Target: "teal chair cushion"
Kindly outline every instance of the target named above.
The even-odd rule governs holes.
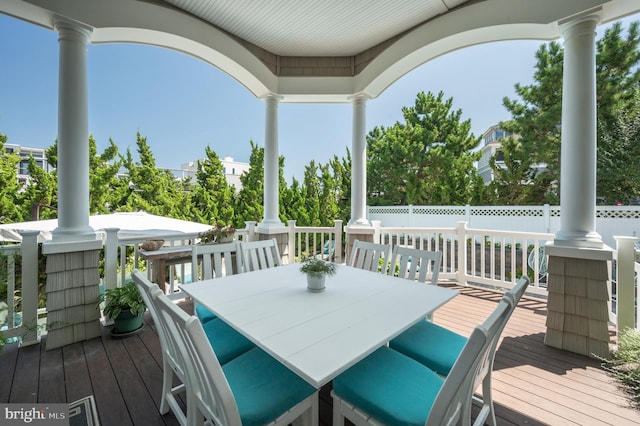
[[[443,327],[437,325],[429,321],[421,321],[404,332],[390,342],[388,346],[412,358],[440,374],[446,376],[450,371],[466,343],[466,338]]]
[[[242,354],[247,352],[256,346],[245,337],[223,321],[217,318],[202,325],[208,339],[221,365],[223,365]]]
[[[315,393],[316,389],[279,362],[259,348],[255,348],[240,356],[222,367],[224,373],[234,396],[243,425],[263,425],[269,423],[302,401]]]
[[[198,304],[195,309],[195,312],[197,317],[200,321],[203,325],[204,324],[218,317],[212,312],[203,306]]]
[[[382,423],[389,425],[409,425],[424,426],[434,401],[444,382],[443,378],[416,361],[388,347],[382,347],[372,354],[333,380],[333,390],[338,396],[366,412]]]

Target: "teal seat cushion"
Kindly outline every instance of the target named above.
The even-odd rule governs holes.
[[[388,347],[382,347],[372,354],[333,380],[333,390],[338,396],[372,416],[382,423],[389,425],[409,425],[424,426],[432,406],[443,384],[443,378],[416,361]]]
[[[450,371],[466,343],[468,339],[445,328],[428,321],[421,321],[404,332],[390,342],[388,346],[414,359],[440,374],[446,376]]]
[[[202,305],[197,305],[195,309],[195,312],[197,317],[200,321],[203,325],[204,324],[218,317],[212,312],[206,308]]]
[[[223,366],[223,370],[236,402],[243,426],[252,425],[263,425],[269,423],[296,405],[316,392],[316,389],[279,362],[259,348],[255,348]]]
[[[203,328],[208,339],[219,361],[219,363],[223,365],[242,354],[252,349],[256,346],[245,337],[223,321],[218,318],[203,324]]]

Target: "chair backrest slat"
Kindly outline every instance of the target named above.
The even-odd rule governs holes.
[[[241,272],[242,258],[239,248],[239,242],[231,242],[233,243],[211,244],[194,244],[192,247],[192,281],[198,280],[198,265],[200,258],[202,261],[201,276],[203,280],[208,279],[217,278]]]
[[[240,246],[243,258],[243,270],[247,272],[275,267],[281,265],[281,260],[276,238],[271,239],[247,242],[240,242]]]
[[[355,240],[353,246],[349,260],[349,266],[376,272],[379,271],[386,274],[390,252],[390,246],[386,244],[379,244],[357,240]]]
[[[389,274],[393,276],[398,268],[398,277],[405,278],[422,282],[426,282],[430,275],[431,279],[429,283],[437,285],[442,259],[442,252],[438,251],[429,251],[396,245],[393,249],[390,261]]]

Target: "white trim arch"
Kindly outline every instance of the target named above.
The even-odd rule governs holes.
[[[278,77],[245,46],[231,36],[200,19],[180,10],[159,4],[133,0],[14,0],[0,3],[0,11],[51,29],[57,15],[76,21],[93,29],[92,43],[142,43],[172,49],[198,58],[218,68],[239,82],[259,99],[272,93],[281,96],[281,102],[348,103],[351,96],[361,94],[374,99],[394,82],[417,67],[439,56],[461,48],[488,42],[523,39],[551,40],[561,37],[557,23],[593,9],[600,9],[603,23],[640,10],[638,0],[487,0],[460,7],[437,17],[411,30],[380,53],[357,75],[344,77],[318,76]]]

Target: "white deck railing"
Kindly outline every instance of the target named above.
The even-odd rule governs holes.
[[[342,263],[342,220],[334,220],[334,227],[317,227],[297,226],[295,220],[289,220],[288,263],[299,262],[305,258],[311,256],[320,256],[324,259],[333,261],[337,263]]]
[[[425,228],[385,227],[375,226],[374,241],[380,243],[398,244],[428,250],[442,251],[443,259],[439,279],[449,279],[457,281],[463,285],[474,284],[507,289],[511,288],[523,273],[530,277],[531,283],[527,293],[546,294],[546,258],[542,249],[547,242],[553,241],[554,234],[524,232],[500,231],[466,228],[466,222],[458,222],[455,228]]]
[[[463,285],[479,285],[507,289],[511,288],[523,272],[532,278],[528,293],[546,295],[546,257],[543,250],[545,244],[553,240],[553,234],[466,228],[466,222],[458,222],[455,227],[441,228],[375,227],[374,242],[398,244],[429,250],[443,251],[443,258],[440,279],[456,281]],[[8,320],[3,335],[8,338],[21,336],[24,344],[36,343],[42,330],[37,326],[39,316],[47,312],[43,309],[38,310],[38,271],[32,266],[38,264],[37,231],[24,232],[22,245],[0,246],[7,261]],[[637,279],[640,269],[634,244],[637,239],[633,237],[617,237],[617,248],[614,252],[611,267],[611,321],[621,328],[638,326],[637,297]],[[104,248],[104,286],[112,289],[126,281],[127,274],[134,268],[146,269],[145,262],[139,257],[138,246],[149,238],[162,238],[170,246],[191,244],[198,234],[170,234],[118,239],[117,230],[108,230]],[[290,220],[288,230],[288,251],[285,256],[289,263],[296,262],[307,256],[321,256],[339,263],[343,262],[343,234],[341,221],[335,221],[334,227],[300,227]],[[190,264],[170,266],[168,292],[176,291],[176,284],[190,281]],[[255,222],[250,222],[245,229],[236,230],[236,236],[247,241],[255,239]],[[21,270],[21,286],[15,279]],[[22,260],[20,267],[16,261],[19,252]],[[17,324],[14,318],[20,317],[23,323]]]

